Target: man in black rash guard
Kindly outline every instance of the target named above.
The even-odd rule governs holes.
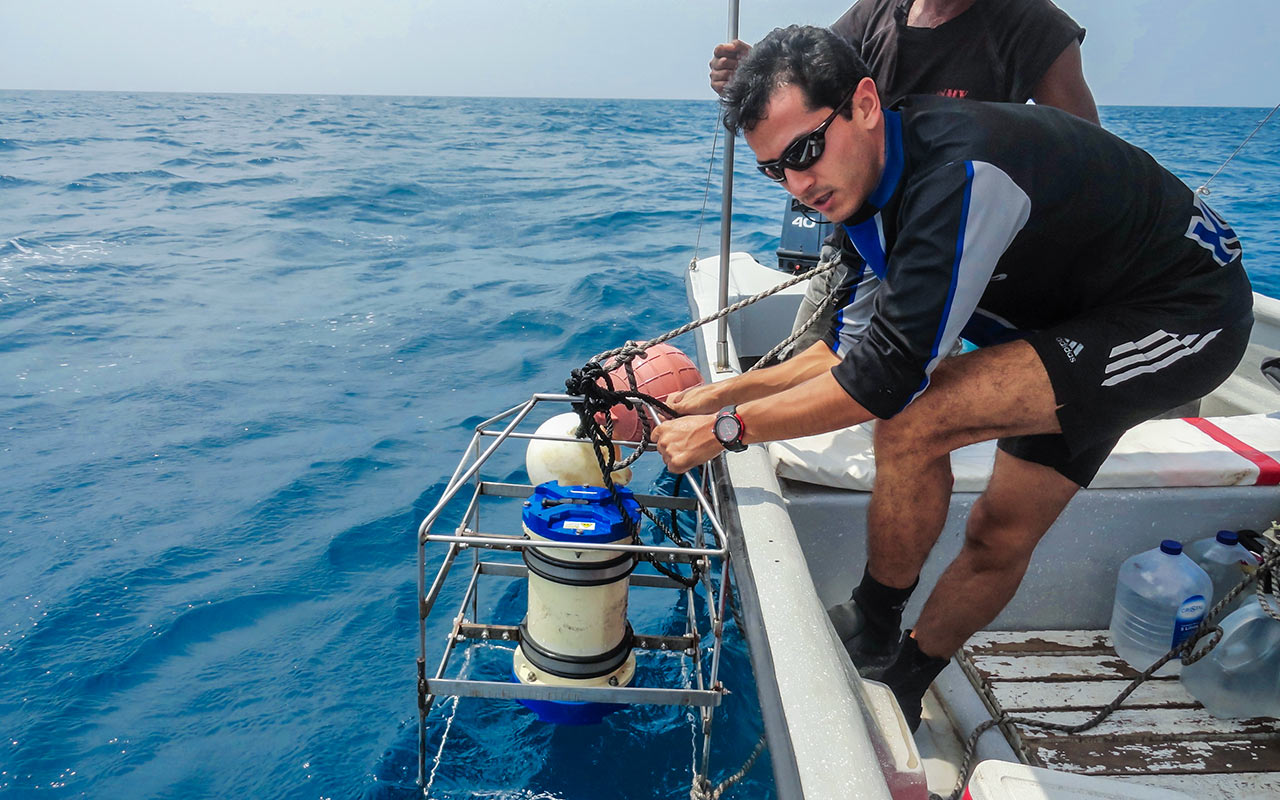
[[[761,169],[800,200],[842,223],[880,286],[867,332],[851,338],[837,320],[825,339],[786,363],[673,395],[667,403],[686,415],[657,426],[654,441],[672,472],[685,472],[728,447],[826,432],[875,418],[876,480],[868,515],[868,566],[853,599],[883,652],[851,652],[860,667],[885,659],[882,679],[894,690],[913,729],[919,724],[922,695],[958,647],[997,615],[1017,589],[1036,544],[1080,486],[1086,486],[1125,429],[1212,390],[1228,376],[1243,355],[1252,323],[1252,295],[1235,233],[1203,201],[1144,152],[1097,127],[1055,109],[914,96],[887,111],[863,62],[848,44],[826,29],[794,27],[773,32],[751,51],[725,92],[726,127],[743,131]],[[970,512],[963,549],[940,578],[911,634],[897,642],[902,610],[946,518],[952,482],[949,453],[961,446],[999,439],[991,483]],[[961,335],[981,346],[974,352],[942,359]]]
[[[831,26],[832,31],[851,43],[864,59],[887,107],[910,94],[932,94],[976,100],[1051,105],[1098,124],[1098,112],[1082,71],[1080,47],[1086,31],[1049,0],[860,0]],[[846,324],[854,331],[866,326],[877,278],[867,271],[860,286],[848,284],[847,277],[861,268],[842,231],[838,229],[822,247],[822,264],[839,257],[840,265],[809,280],[792,329],[799,332],[838,286],[836,307],[844,307],[843,295],[855,293],[862,301],[846,312]],[[720,93],[750,46],[740,40],[716,46],[710,66],[711,87]],[[833,309],[828,306],[811,329],[805,330],[783,354],[784,359],[813,344],[830,321]]]
[[[831,26],[832,31],[853,45],[863,58],[885,104],[891,106],[910,94],[927,94],[975,100],[1051,105],[1098,124],[1097,109],[1082,72],[1080,47],[1086,31],[1048,0],[860,0]],[[818,341],[839,311],[842,339],[854,340],[866,331],[880,281],[851,246],[843,228],[839,228],[822,246],[820,265],[838,261],[832,269],[809,280],[792,327],[798,336],[782,355],[784,361]],[[898,627],[868,625],[855,594],[850,600],[832,607],[829,612],[837,633],[864,674],[874,678],[895,655],[887,640],[897,641]],[[712,88],[721,93],[750,45],[737,41],[716,46],[710,66]]]

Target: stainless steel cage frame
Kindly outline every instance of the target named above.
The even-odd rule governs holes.
[[[526,577],[526,565],[483,560],[482,550],[517,551],[536,544],[523,536],[481,531],[480,512],[486,498],[521,498],[530,496],[534,486],[485,480],[481,472],[491,457],[509,440],[577,441],[569,437],[541,435],[517,430],[539,404],[570,404],[582,398],[563,394],[535,394],[528,400],[480,423],[439,500],[421,523],[417,537],[418,572],[419,650],[417,661],[419,726],[418,786],[426,788],[427,717],[438,696],[689,706],[699,708],[703,730],[700,776],[707,776],[713,715],[726,690],[719,681],[720,657],[729,590],[729,554],[725,532],[706,488],[691,480],[693,498],[635,494],[635,499],[644,507],[694,511],[696,520],[693,546],[634,544],[625,545],[537,541],[537,548],[597,549],[632,552],[671,563],[696,563],[701,569],[699,585],[706,594],[707,642],[699,631],[693,587],[687,587],[663,575],[631,574],[631,586],[666,588],[685,591],[687,611],[684,634],[677,636],[634,634],[634,649],[677,652],[691,661],[694,687],[565,687],[445,677],[454,649],[468,641],[519,642],[518,626],[489,624],[478,620],[480,576]],[[427,621],[462,549],[473,551],[468,583],[446,639],[439,665],[433,677],[427,677]],[[461,521],[452,534],[432,533],[432,528],[447,506],[469,485],[471,496]],[[426,581],[426,545],[433,543],[447,545],[447,551],[429,588]],[[712,542],[706,542],[705,527],[710,527]],[[494,439],[481,451],[482,441]]]

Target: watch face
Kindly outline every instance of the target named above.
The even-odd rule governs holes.
[[[739,420],[734,416],[729,414],[725,414],[716,418],[714,425],[714,432],[717,439],[722,443],[730,442],[736,439],[740,434],[740,425]]]

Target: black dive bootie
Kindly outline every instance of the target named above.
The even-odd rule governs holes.
[[[862,581],[849,600],[828,609],[829,618],[859,674],[868,679],[878,679],[885,669],[895,661],[900,645],[902,612],[917,582],[905,589],[898,589],[880,584],[865,571]]]
[[[921,652],[914,638],[907,635],[902,638],[901,645],[897,658],[884,672],[880,680],[893,691],[910,729],[914,734],[921,722],[923,697],[932,683],[949,663],[950,659],[931,657]]]

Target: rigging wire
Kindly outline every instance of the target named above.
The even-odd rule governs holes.
[[[704,196],[700,213],[693,257],[690,264],[691,267],[697,262],[700,249],[700,241],[705,219],[705,212],[709,198],[709,193],[715,160],[719,134],[720,130],[723,125],[723,106],[717,103],[719,108],[716,121],[708,164],[707,174],[704,187]]]
[[[1201,186],[1196,189],[1196,195],[1207,197],[1211,194],[1208,186],[1223,170],[1243,149],[1249,142],[1280,108],[1280,103],[1278,103],[1258,124],[1254,129],[1241,143],[1236,149]]]
[[[444,751],[452,726],[457,714],[460,696],[453,696],[453,705],[446,719],[436,756],[433,762],[428,779],[423,787],[423,796],[424,800],[428,799],[438,770],[442,762]],[[472,659],[472,649],[468,648],[465,652],[459,674],[463,675],[468,674]]]

